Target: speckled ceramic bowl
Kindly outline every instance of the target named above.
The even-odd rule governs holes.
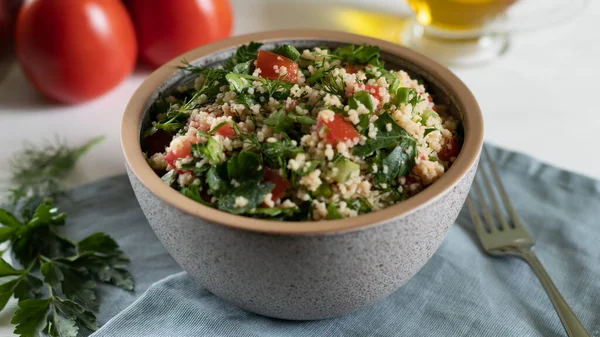
[[[272,317],[297,320],[321,319],[341,315],[375,303],[395,291],[412,277],[428,260],[441,244],[464,202],[475,172],[483,140],[482,114],[474,97],[464,84],[446,68],[419,54],[401,46],[384,41],[346,33],[325,31],[294,30],[261,33],[235,37],[193,50],[164,65],[149,76],[132,97],[126,109],[122,124],[122,146],[132,186],[143,211],[156,234],[177,262],[193,277],[215,294],[249,311]],[[316,222],[284,222],[249,218],[227,213],[201,205],[164,184],[145,161],[140,144],[140,132],[148,122],[147,110],[158,94],[170,91],[188,75],[176,69],[182,57],[197,65],[215,66],[229,57],[238,47],[251,41],[260,41],[270,48],[282,43],[290,43],[299,47],[328,46],[335,47],[346,44],[371,44],[380,46],[387,67],[403,69],[424,82],[438,100],[447,100],[451,113],[463,121],[465,136],[463,148],[453,166],[436,182],[417,195],[389,208],[353,218]]]

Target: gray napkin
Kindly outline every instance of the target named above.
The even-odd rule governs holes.
[[[482,254],[467,211],[463,210],[440,249],[415,277],[399,290],[376,305],[339,318],[309,322],[292,322],[267,318],[246,312],[218,298],[196,283],[173,261],[152,232],[139,208],[125,176],[118,176],[75,189],[71,194],[71,200],[63,203],[63,208],[70,216],[68,228],[74,236],[81,237],[96,231],[103,231],[115,237],[132,260],[131,268],[137,282],[136,292],[130,293],[107,286],[100,289],[101,305],[99,319],[104,326],[92,336],[98,337],[235,336],[439,336],[565,336],[564,330],[543,289],[533,273],[525,263],[514,258],[495,258]],[[537,240],[537,253],[555,282],[593,337],[600,337],[600,182],[541,163],[529,157],[499,149],[491,148],[500,169],[503,180],[520,216]]]

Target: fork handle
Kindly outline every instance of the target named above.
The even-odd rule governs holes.
[[[590,337],[590,335],[560,293],[543,266],[533,251],[529,250],[521,252],[520,256],[529,264],[536,274],[548,295],[569,337]]]

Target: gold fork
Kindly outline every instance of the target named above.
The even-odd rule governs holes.
[[[470,213],[475,226],[475,230],[486,253],[496,256],[502,256],[506,255],[520,258],[527,262],[536,274],[547,293],[569,337],[591,337],[560,293],[532,249],[535,243],[534,239],[525,229],[511,204],[508,196],[501,182],[495,166],[485,146],[477,176],[474,180],[471,193],[475,194],[478,200],[476,202],[469,194],[467,201]],[[487,162],[493,181],[488,178],[484,162]],[[484,195],[492,206],[493,210],[487,205]],[[476,204],[479,204],[479,209],[484,213],[482,218]],[[504,208],[508,213],[508,218],[504,216]],[[501,202],[497,198],[497,194],[500,194]],[[478,180],[482,181],[483,189]],[[495,212],[496,218],[491,212]]]

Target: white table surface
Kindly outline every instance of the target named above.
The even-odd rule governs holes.
[[[573,21],[531,33],[512,37],[510,49],[504,56],[489,64],[475,68],[452,69],[471,88],[483,109],[486,126],[486,141],[526,153],[544,161],[569,170],[600,178],[599,136],[600,132],[600,112],[594,103],[600,94],[600,1],[591,1],[588,9]],[[21,146],[24,141],[39,142],[53,139],[58,135],[73,145],[80,144],[99,135],[106,135],[106,140],[86,155],[76,168],[73,184],[80,184],[125,172],[119,142],[119,131],[121,116],[129,97],[149,73],[139,70],[110,93],[92,102],[74,106],[52,105],[35,92],[24,77],[17,64],[8,64],[0,83],[0,182],[8,177],[7,161]],[[329,10],[319,9],[305,1],[301,4],[292,4],[287,1],[233,0],[236,17],[235,35],[273,29],[296,28],[324,28],[357,30],[359,26],[346,22],[332,22]],[[371,8],[393,14],[407,14],[407,9],[400,0],[377,0],[370,3]],[[0,336],[11,336],[12,329],[8,324],[12,311],[7,309],[0,314]],[[341,11],[350,4],[360,5],[360,0],[337,0],[327,9]],[[326,1],[311,1],[319,5]],[[0,64],[0,77],[3,72]]]

